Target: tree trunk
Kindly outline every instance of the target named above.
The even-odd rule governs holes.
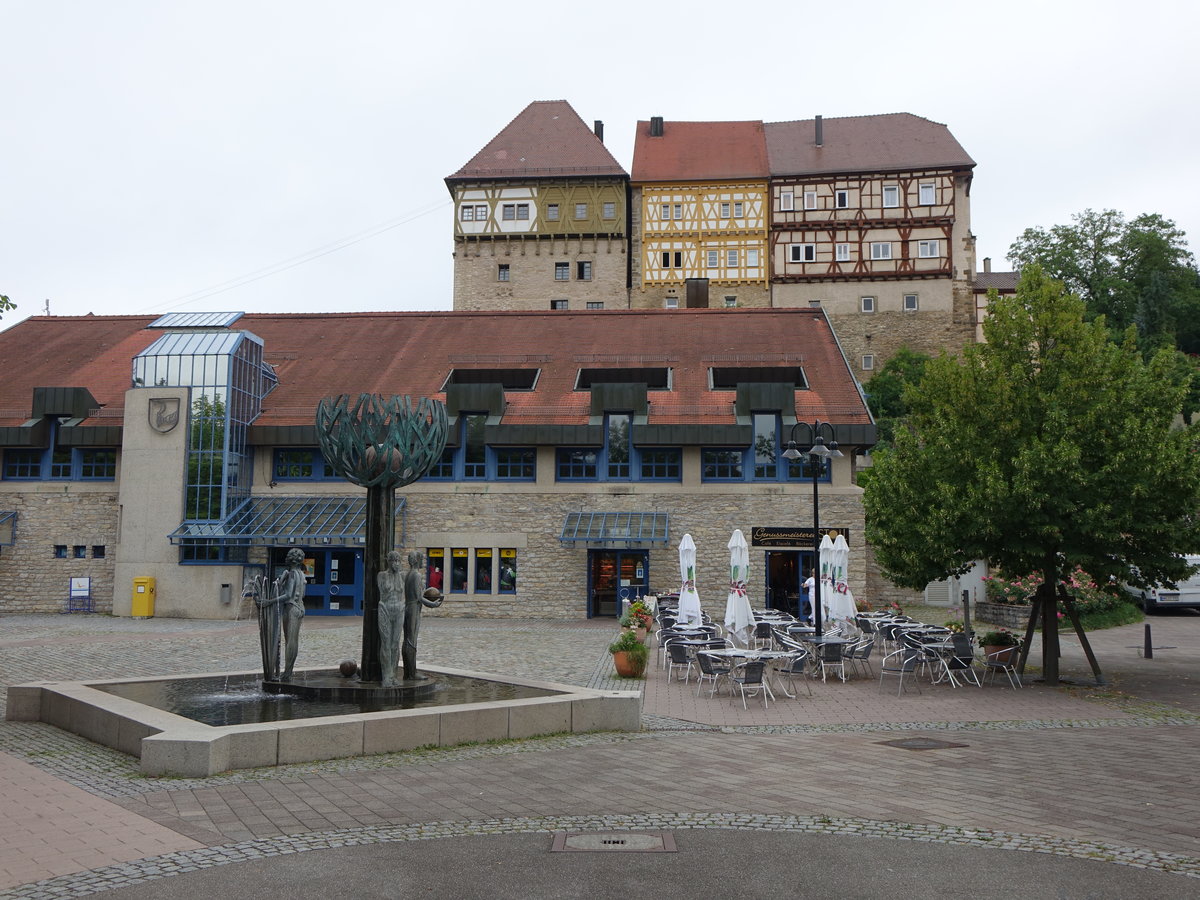
[[[1048,564],[1044,572],[1044,580],[1039,589],[1042,606],[1042,663],[1044,683],[1056,687],[1059,683],[1059,658],[1060,654],[1057,607],[1057,573],[1053,564]]]
[[[360,666],[360,678],[362,682],[381,682],[380,639],[378,625],[378,610],[379,600],[378,573],[387,569],[387,555],[395,547],[395,487],[374,486],[367,488],[365,563],[364,568],[362,644]]]

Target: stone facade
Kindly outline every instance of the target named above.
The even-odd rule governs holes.
[[[566,300],[568,309],[586,309],[589,303],[603,303],[606,310],[628,307],[628,261],[627,244],[623,239],[610,237],[551,237],[547,238],[457,242],[455,247],[454,286],[454,309],[480,311],[513,310],[544,310],[552,308],[552,300]],[[555,280],[556,265],[566,264],[567,280]],[[580,263],[590,264],[590,277],[580,278]]]
[[[697,545],[697,584],[703,608],[715,619],[723,620],[728,590],[729,538],[738,527],[750,538],[753,527],[812,527],[811,495],[807,486],[707,485],[700,491],[672,485],[654,492],[610,484],[597,491],[471,491],[461,486],[452,494],[435,494],[428,490],[407,489],[406,539],[409,549],[452,548],[516,548],[519,587],[515,594],[487,593],[447,594],[443,607],[426,615],[584,619],[588,611],[588,549],[558,541],[565,515],[573,510],[622,511],[641,508],[670,514],[669,544],[649,546],[648,586],[655,591],[678,590],[680,579],[677,543],[689,532]],[[867,562],[860,488],[822,485],[820,497],[822,527],[848,530],[850,547],[849,582],[856,596],[867,592]],[[765,547],[751,546],[749,592],[753,606],[764,606]],[[506,530],[487,530],[488,524],[505,523]]]
[[[90,577],[96,612],[110,612],[112,605],[118,522],[117,493],[111,484],[101,486],[72,483],[42,483],[26,485],[19,491],[6,490],[0,494],[0,509],[17,511],[16,542],[0,551],[0,611],[12,613],[57,613],[65,610],[71,577]],[[64,557],[56,556],[56,547],[63,548]]]

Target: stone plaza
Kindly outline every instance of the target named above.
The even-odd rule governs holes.
[[[338,889],[362,896],[582,896],[597,888],[636,897],[714,888],[729,896],[791,896],[795,879],[851,897],[967,891],[973,896],[1158,897],[1190,895],[1200,877],[1200,799],[1194,767],[1200,723],[1200,616],[1187,611],[1152,618],[1154,659],[1141,658],[1141,625],[1091,635],[1110,685],[1093,685],[1077,644],[1064,643],[1063,670],[1077,684],[1052,690],[1028,675],[1026,688],[929,686],[897,696],[895,682],[867,678],[813,685],[812,695],[743,707],[724,692],[711,700],[652,666],[641,685],[615,678],[606,648],[615,628],[611,621],[429,619],[422,632],[421,660],[604,689],[643,688],[642,732],[564,735],[246,770],[200,779],[145,777],[134,759],[40,723],[0,722],[0,897],[61,897],[113,892],[119,897],[203,896],[234,888],[260,897],[307,896]],[[129,677],[254,668],[259,650],[253,622],[17,615],[0,618],[0,683]],[[550,853],[553,836],[565,834],[670,834],[675,853],[628,853],[606,867],[603,853]],[[300,659],[311,666],[356,655],[358,619],[309,618]]]

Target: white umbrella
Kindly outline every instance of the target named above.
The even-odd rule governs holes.
[[[731,634],[735,634],[743,645],[748,645],[755,626],[755,618],[746,591],[749,563],[749,553],[745,537],[740,529],[735,529],[728,544],[730,555],[730,585],[725,616],[725,627]]]
[[[816,591],[820,590],[822,627],[827,623],[828,615],[828,606],[832,590],[833,541],[826,532],[822,537],[818,548],[819,554],[819,559],[817,564],[816,583],[814,587],[814,596],[809,599],[816,610]]]
[[[838,534],[832,543],[830,558],[830,587],[824,597],[824,614],[830,622],[842,621],[853,624],[857,613],[855,601],[848,584],[848,570],[849,548],[843,535]]]
[[[678,613],[677,621],[684,623],[699,624],[702,618],[699,598],[695,588],[696,546],[690,533],[685,533],[679,545],[680,568],[682,583],[679,594]]]

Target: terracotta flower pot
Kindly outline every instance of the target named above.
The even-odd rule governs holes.
[[[1018,648],[1014,646],[985,645],[983,649],[986,656],[992,661],[1007,665],[1013,663],[1015,659],[1016,652]],[[1008,651],[1007,653],[1001,651]]]
[[[622,677],[640,678],[644,674],[647,660],[643,657],[638,657],[628,651],[617,651],[612,654],[617,674]]]

